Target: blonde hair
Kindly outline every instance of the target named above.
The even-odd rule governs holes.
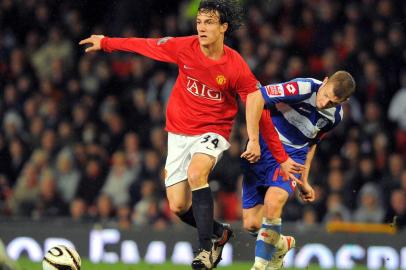
[[[332,83],[333,85],[333,91],[336,96],[341,100],[345,100],[352,95],[355,91],[356,84],[354,79],[351,74],[346,71],[341,70],[336,72],[328,79],[328,83]]]

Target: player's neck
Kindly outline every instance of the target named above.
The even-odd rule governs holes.
[[[222,39],[220,39],[214,43],[207,45],[200,45],[200,47],[204,55],[209,58],[213,60],[219,60],[224,54],[224,43]]]

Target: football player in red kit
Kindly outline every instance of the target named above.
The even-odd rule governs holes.
[[[196,21],[197,35],[184,37],[144,38],[112,38],[101,35],[94,35],[81,41],[81,45],[90,44],[86,52],[102,50],[107,52],[120,51],[134,52],[156,60],[172,63],[178,65],[179,73],[168,102],[166,114],[166,129],[168,133],[168,153],[165,167],[166,173],[165,185],[170,208],[184,222],[198,229],[199,250],[192,263],[192,269],[211,269],[217,266],[221,258],[222,249],[232,235],[232,230],[228,224],[222,224],[213,220],[213,200],[208,181],[208,176],[224,151],[228,149],[230,145],[228,141],[235,116],[238,108],[236,94],[246,103],[247,130],[249,139],[246,150],[241,156],[254,163],[260,158],[259,135],[258,115],[262,111],[255,110],[254,95],[260,95],[258,82],[241,56],[234,50],[224,44],[225,34],[239,28],[242,10],[237,1],[229,0],[202,0],[199,6]],[[287,170],[299,170],[299,165],[286,156],[275,130],[274,135],[269,144],[272,152],[280,162],[286,165]]]

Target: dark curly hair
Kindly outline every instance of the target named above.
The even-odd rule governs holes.
[[[226,32],[227,35],[231,33],[242,25],[243,17],[243,9],[240,4],[238,0],[202,0],[198,8],[198,12],[214,12],[218,11],[220,15],[220,24],[228,23],[228,28]]]

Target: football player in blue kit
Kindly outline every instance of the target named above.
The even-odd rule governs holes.
[[[280,166],[270,152],[264,138],[268,135],[264,132],[260,135],[261,157],[258,162],[252,164],[242,158],[242,165],[244,174],[243,187],[243,223],[246,230],[257,234],[255,254],[255,262],[251,270],[267,270],[280,269],[283,264],[283,258],[288,251],[295,246],[295,239],[291,236],[285,236],[281,234],[282,223],[281,216],[285,204],[298,184],[301,199],[307,202],[314,201],[314,192],[308,181],[310,167],[317,145],[324,134],[335,127],[342,120],[343,114],[341,103],[345,102],[355,90],[355,82],[352,76],[347,71],[338,71],[322,81],[310,78],[298,78],[285,83],[273,84],[261,87],[261,95],[257,94],[258,113],[264,108],[264,112],[271,118],[286,152],[294,161],[306,165],[301,174],[295,174],[295,177],[283,175],[280,170]]]

